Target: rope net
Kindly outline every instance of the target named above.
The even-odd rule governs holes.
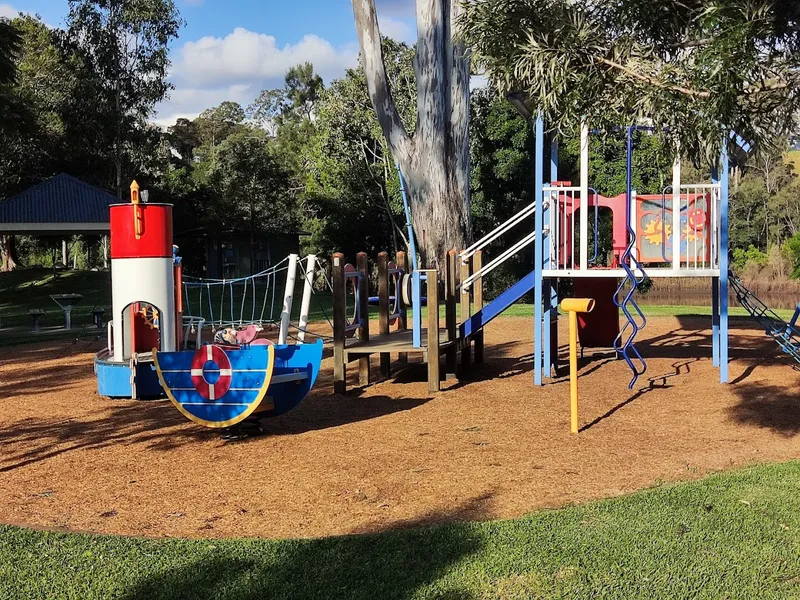
[[[279,320],[283,305],[283,286],[285,282],[278,276],[288,270],[288,257],[272,267],[256,274],[245,277],[232,279],[207,279],[185,276],[183,280],[184,316],[204,320],[206,324],[218,329],[224,327],[241,326],[251,324],[275,323]]]

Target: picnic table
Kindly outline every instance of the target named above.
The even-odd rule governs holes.
[[[79,294],[56,294],[49,297],[61,308],[65,316],[65,329],[71,329],[71,312],[73,307],[79,304],[82,300],[83,296]]]

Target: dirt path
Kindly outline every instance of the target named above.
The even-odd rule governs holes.
[[[314,536],[383,530],[404,525],[448,520],[517,517],[532,510],[629,492],[664,480],[693,479],[713,470],[800,457],[800,377],[759,332],[734,320],[731,373],[735,385],[721,386],[711,362],[709,319],[652,318],[643,333],[642,353],[648,358],[649,370],[636,393],[627,391],[629,373],[625,364],[598,353],[583,363],[581,423],[592,424],[576,437],[568,434],[568,383],[562,379],[536,390],[531,371],[532,325],[530,319],[500,318],[487,330],[487,364],[475,371],[473,381],[454,384],[431,400],[426,398],[425,369],[417,366],[397,378],[345,396],[332,395],[330,358],[323,365],[323,378],[309,398],[294,412],[266,422],[265,436],[235,443],[185,421],[169,402],[113,402],[97,397],[91,364],[93,348],[64,342],[0,349],[0,522],[152,536]]]

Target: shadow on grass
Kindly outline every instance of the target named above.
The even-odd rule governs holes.
[[[369,600],[413,597],[417,593],[435,585],[436,598],[472,598],[470,592],[448,586],[439,581],[455,568],[459,562],[481,551],[485,543],[485,539],[469,527],[424,527],[428,523],[454,519],[451,510],[444,514],[427,514],[407,526],[416,528],[391,535],[364,535],[275,543],[259,540],[248,541],[236,546],[220,546],[195,560],[182,560],[176,565],[163,565],[161,573],[143,579],[121,596],[125,600],[155,600],[164,599],[209,600],[219,598],[234,600],[259,600],[269,598],[340,598]],[[480,498],[453,509],[457,513],[472,513],[469,504],[484,501]]]

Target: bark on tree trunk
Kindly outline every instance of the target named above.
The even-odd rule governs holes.
[[[15,237],[8,235],[0,235],[0,271],[5,272],[9,272],[15,270],[19,265],[15,244]]]
[[[461,11],[459,0],[417,0],[417,19],[418,39],[415,66],[418,93],[417,106],[417,130],[412,137],[407,133],[393,100],[385,70],[380,42],[380,34],[374,0],[352,0],[355,19],[369,94],[386,140],[404,175],[422,266],[443,267],[447,250],[465,248],[471,238],[469,202],[469,59],[462,44],[454,43],[452,27]]]

